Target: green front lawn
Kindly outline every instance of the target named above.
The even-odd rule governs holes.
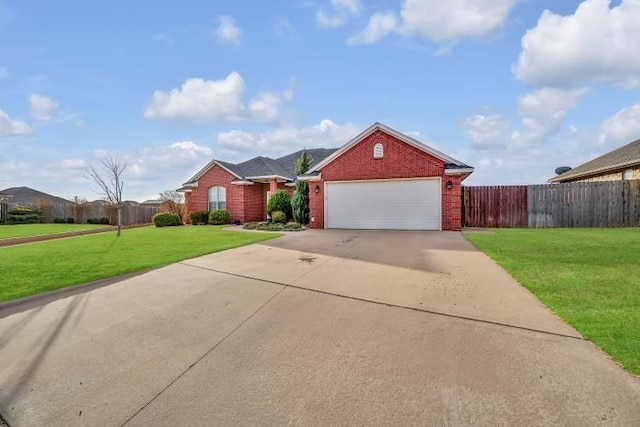
[[[190,226],[157,228],[151,226],[124,230],[121,237],[116,237],[116,232],[110,232],[0,248],[0,302],[78,284],[181,261],[185,259],[270,239],[282,235],[274,233],[257,233],[226,231],[219,226]]]
[[[635,374],[640,374],[640,228],[596,229],[576,229],[497,229],[490,233],[465,233],[468,239],[502,266],[517,280],[534,294],[546,305],[585,336]]]
[[[78,224],[22,224],[18,225],[0,225],[0,239],[6,239],[10,238],[23,237],[61,233],[88,230],[98,228],[104,228],[106,225]]]

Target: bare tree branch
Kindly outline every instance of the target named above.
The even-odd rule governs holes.
[[[88,179],[95,182],[98,186],[103,197],[110,203],[116,206],[118,215],[118,228],[117,235],[120,236],[121,232],[121,211],[123,204],[122,194],[124,185],[123,178],[127,165],[126,161],[122,160],[118,154],[112,157],[104,157],[100,159],[101,166],[98,170],[92,165],[84,169]]]

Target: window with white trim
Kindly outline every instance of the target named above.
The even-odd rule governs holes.
[[[376,143],[373,148],[373,157],[376,158],[383,158],[384,154],[384,149],[383,144],[379,143]]]
[[[626,169],[623,173],[623,180],[632,180],[633,178],[633,170],[631,169]]]
[[[208,205],[209,211],[212,211],[222,209],[226,209],[226,188],[222,186],[216,186],[209,188],[208,197]]]

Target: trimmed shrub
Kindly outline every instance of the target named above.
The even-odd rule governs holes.
[[[59,224],[62,223],[66,223],[66,220],[62,218],[54,218],[53,223]]]
[[[288,221],[292,216],[291,197],[286,190],[277,190],[271,197],[268,203],[267,212],[270,216],[274,211],[280,211],[284,213]]]
[[[271,221],[274,223],[279,223],[286,224],[287,222],[287,218],[284,212],[280,211],[273,211],[271,214]]]
[[[219,209],[221,210],[215,210],[210,212],[209,215],[209,224],[218,225],[226,224],[228,223],[230,219],[230,215],[228,211],[223,209]]]
[[[7,224],[30,224],[41,223],[41,211],[37,209],[33,209],[29,207],[23,206],[16,206],[15,208],[7,212]]]
[[[168,212],[161,212],[154,215],[152,219],[155,226],[158,227],[172,226],[176,226],[183,225],[179,215]]]
[[[69,224],[73,224],[75,223],[75,219],[71,217],[69,217],[66,219],[66,223]]]
[[[87,224],[98,224],[109,225],[109,218],[105,217],[100,217],[102,218],[88,218],[87,220]]]
[[[189,213],[189,218],[192,225],[205,225],[208,223],[209,215],[209,211],[194,211]]]

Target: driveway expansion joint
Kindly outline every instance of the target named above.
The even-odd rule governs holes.
[[[183,377],[194,367],[215,350],[266,306],[287,288],[283,287],[276,292],[265,302],[255,310],[250,315],[234,328],[191,364],[175,378],[171,381],[151,399],[141,407],[121,424],[121,427],[129,424],[132,420],[166,391],[174,384]]]
[[[184,266],[201,269],[213,272],[246,279],[254,280],[265,283],[273,284],[300,290],[332,296],[362,302],[385,306],[393,308],[404,309],[424,313],[480,323],[520,330],[582,341],[590,341],[584,337],[566,334],[527,327],[483,319],[420,308],[372,300],[315,289],[312,289],[292,284],[310,272],[307,272],[293,280],[291,283],[287,283],[229,272],[206,267],[189,264],[184,262],[179,262]]]

